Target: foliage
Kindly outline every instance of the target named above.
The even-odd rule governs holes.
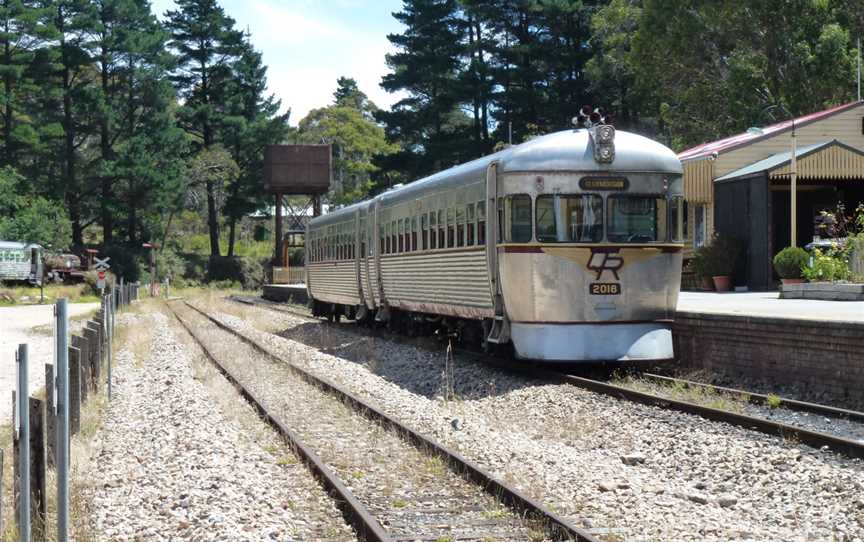
[[[65,249],[69,244],[71,229],[71,224],[62,207],[59,203],[31,193],[26,180],[9,166],[0,169],[0,240],[38,243],[43,246],[58,250]]]
[[[735,270],[742,252],[743,248],[741,241],[732,236],[720,234],[715,234],[710,243],[696,250],[696,257],[702,272],[696,271],[702,276],[712,277],[715,276],[731,276]]]
[[[803,249],[799,247],[786,247],[776,254],[773,259],[773,264],[775,269],[780,277],[786,279],[796,279],[802,277],[802,270],[808,265],[809,259],[809,254]]]
[[[813,249],[813,263],[808,267],[804,268],[803,273],[804,278],[811,282],[834,281],[849,280],[851,272],[848,261],[843,258],[842,254],[834,249],[824,252],[818,249]]]
[[[328,107],[312,110],[299,124],[298,140],[302,142],[315,143],[329,143],[333,145],[333,184],[329,198],[332,204],[342,205],[362,199],[368,195],[373,185],[372,176],[379,169],[373,162],[374,157],[387,155],[396,151],[397,147],[387,142],[382,128],[373,122],[364,117],[362,112],[352,106],[333,105]]]

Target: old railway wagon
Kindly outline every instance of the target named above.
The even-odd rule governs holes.
[[[26,281],[35,284],[41,281],[42,273],[42,247],[38,244],[4,241],[0,241],[0,281],[17,282]]]
[[[673,357],[670,325],[679,295],[684,215],[680,161],[670,149],[649,139],[601,124],[588,128],[553,133],[436,174],[310,221],[307,232],[307,285],[314,315],[382,322],[409,333],[444,329],[487,347],[510,344],[518,358],[563,361],[653,360]]]

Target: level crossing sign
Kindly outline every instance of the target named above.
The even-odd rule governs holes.
[[[97,271],[97,288],[100,290],[104,290],[105,284],[105,278],[106,272],[110,267],[109,261],[111,257],[105,257],[104,259],[94,258],[95,261],[94,266]]]

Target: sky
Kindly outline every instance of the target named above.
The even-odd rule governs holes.
[[[282,100],[282,112],[291,109],[290,123],[295,126],[312,109],[331,104],[338,76],[356,78],[359,88],[378,106],[386,109],[402,97],[398,94],[390,94],[379,87],[381,77],[388,72],[384,55],[395,50],[385,36],[391,33],[400,33],[404,27],[392,17],[392,13],[401,9],[402,0],[219,0],[222,7],[237,23],[236,28],[250,31],[253,46],[263,54],[263,62],[267,65],[268,90]],[[165,11],[176,8],[173,0],[152,0],[153,11],[163,20]]]

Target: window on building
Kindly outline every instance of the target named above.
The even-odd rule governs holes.
[[[525,243],[532,241],[532,221],[531,198],[527,195],[513,195],[506,198],[504,206],[505,240],[509,242]]]
[[[693,239],[694,247],[697,248],[704,246],[706,243],[706,237],[708,229],[707,226],[707,219],[708,217],[707,206],[703,205],[696,205],[694,208],[694,226]]]
[[[667,224],[668,216],[666,199],[650,196],[610,196],[607,200],[608,215],[607,222],[607,237],[610,242],[628,243],[661,242],[667,240]]]
[[[536,203],[536,234],[538,242],[600,242],[603,237],[603,210],[602,197],[598,195],[586,194],[577,195],[560,195],[538,196]]]

